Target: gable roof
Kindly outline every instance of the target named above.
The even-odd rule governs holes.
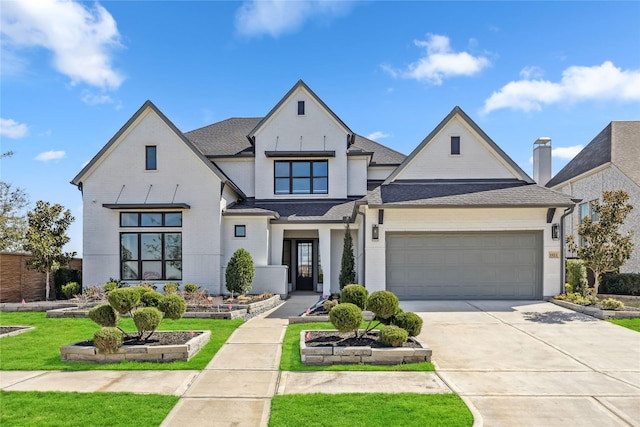
[[[457,105],[452,110],[433,130],[412,152],[403,162],[385,181],[383,185],[393,182],[403,169],[407,167],[411,162],[438,134],[447,124],[453,120],[456,115],[460,117],[473,131],[477,133],[488,146],[493,150],[495,154],[511,167],[519,179],[527,183],[534,183],[533,179],[526,174],[478,125]]]
[[[232,187],[234,191],[242,197],[246,197],[242,191],[213,163],[205,157],[202,153],[150,100],[147,100],[136,112],[102,148],[91,160],[73,179],[71,183],[77,186],[80,185],[83,179],[86,175],[103,157],[112,146],[117,143],[120,138],[136,121],[148,108],[155,113],[179,138],[222,182]]]

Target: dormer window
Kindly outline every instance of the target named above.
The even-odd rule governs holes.
[[[451,149],[450,154],[453,155],[461,155],[460,138],[459,136],[452,136],[451,139]]]
[[[157,147],[155,146],[146,146],[145,149],[145,169],[148,170],[157,170],[157,156],[156,158],[157,151]]]
[[[305,101],[298,101],[298,115],[305,115]]]

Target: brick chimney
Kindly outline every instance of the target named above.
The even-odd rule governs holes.
[[[540,137],[534,142],[533,159],[533,178],[536,183],[543,186],[551,179],[551,165],[552,161],[551,150],[551,138],[547,137]]]

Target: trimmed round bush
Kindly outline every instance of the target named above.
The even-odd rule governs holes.
[[[139,333],[150,332],[155,331],[158,327],[163,317],[162,312],[154,307],[145,307],[135,311],[133,314],[133,321]]]
[[[169,282],[168,282],[164,284],[163,289],[164,293],[167,294],[174,294],[178,291],[179,287],[179,285],[175,283]]]
[[[163,312],[165,317],[173,320],[177,320],[181,318],[186,311],[186,303],[183,297],[176,294],[167,295],[162,299],[158,308]]]
[[[340,303],[351,303],[356,305],[362,309],[365,309],[368,293],[368,291],[363,286],[356,284],[347,284],[342,290],[340,296]]]
[[[118,288],[113,290],[108,293],[107,298],[109,303],[115,310],[121,314],[129,313],[134,308],[140,304],[141,293],[138,287],[128,287],[126,288]]]
[[[123,334],[118,328],[112,327],[104,327],[94,333],[93,341],[94,345],[98,350],[101,353],[111,354],[115,353],[122,344],[123,340]]]
[[[234,293],[243,295],[251,290],[255,274],[255,268],[251,255],[247,250],[240,248],[234,252],[228,264],[225,273],[226,287],[233,296]]]
[[[323,309],[329,313],[330,313],[333,308],[337,305],[338,305],[338,301],[334,300],[326,300],[323,304]]]
[[[120,318],[117,312],[108,304],[102,304],[94,307],[90,309],[88,313],[88,317],[93,321],[99,325],[105,327],[114,327],[119,323]]]
[[[105,283],[103,286],[104,291],[108,293],[116,289],[117,289],[117,283],[112,281]]]
[[[383,344],[388,346],[395,347],[399,347],[403,345],[403,343],[407,341],[408,337],[407,331],[397,326],[393,325],[385,325],[380,331],[379,341]]]
[[[395,317],[404,312],[399,306],[394,314],[394,315],[387,318],[381,318],[376,316],[375,319],[377,321],[384,325],[390,325],[395,324]]]
[[[354,304],[350,303],[340,303],[335,306],[329,313],[330,320],[334,327],[341,332],[346,332],[357,331],[363,320],[362,310]]]
[[[194,293],[199,291],[199,287],[197,284],[191,283],[186,283],[184,286],[184,291]]]
[[[370,295],[367,301],[366,308],[374,313],[378,319],[387,319],[395,314],[399,306],[399,300],[391,291],[376,291]]]
[[[154,291],[146,292],[142,294],[140,299],[143,305],[147,307],[154,307],[158,308],[165,296],[158,292]]]
[[[403,312],[394,316],[393,324],[407,331],[409,336],[413,337],[419,335],[422,329],[423,323],[423,319],[415,313],[411,312]]]
[[[62,291],[66,298],[70,299],[77,295],[81,294],[81,286],[79,283],[75,282],[70,282],[62,286]]]

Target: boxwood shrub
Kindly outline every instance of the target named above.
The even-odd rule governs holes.
[[[408,332],[400,327],[393,325],[385,325],[380,331],[380,335],[379,340],[382,344],[387,345],[393,347],[400,347],[403,343],[407,341],[408,337]]]
[[[368,292],[366,288],[360,285],[356,284],[347,284],[342,290],[340,296],[340,303],[350,303],[354,304],[364,310],[365,308],[368,295]]]

